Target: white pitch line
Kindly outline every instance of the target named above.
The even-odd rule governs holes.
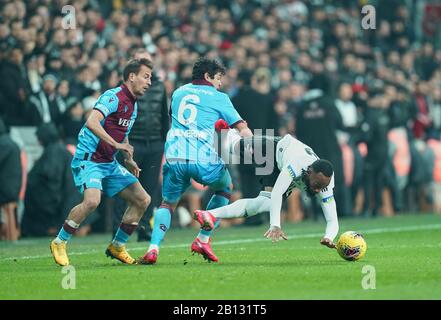
[[[410,226],[386,228],[378,228],[365,230],[362,234],[375,234],[395,232],[415,231],[424,230],[436,230],[441,229],[441,224],[429,224],[431,225]],[[216,241],[214,245],[227,245],[267,241],[269,240],[263,237],[258,238]],[[13,257],[1,258],[0,261],[16,260],[27,259],[32,259],[49,258],[52,256],[48,254],[46,255],[25,256]],[[309,234],[292,235],[288,235],[288,239],[302,239],[319,237],[323,235],[323,233],[307,233]],[[84,255],[96,253],[103,251],[101,250],[88,250],[81,252],[73,252],[69,253],[69,256],[76,255]],[[189,244],[180,244],[176,245],[164,245],[163,248],[182,248],[189,247]],[[138,250],[145,249],[146,245],[141,247],[136,247],[128,249],[128,251]]]

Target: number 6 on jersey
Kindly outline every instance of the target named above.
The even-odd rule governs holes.
[[[195,121],[197,114],[197,108],[193,105],[200,103],[200,99],[199,96],[192,94],[183,97],[178,109],[178,120],[181,124],[186,125],[193,123]],[[190,114],[186,117],[184,117],[185,110],[189,110]],[[186,102],[188,101],[194,103],[194,104],[191,104]]]

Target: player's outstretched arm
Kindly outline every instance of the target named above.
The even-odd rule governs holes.
[[[326,223],[326,228],[324,237],[320,241],[321,244],[326,246],[330,248],[335,248],[333,241],[337,234],[339,229],[337,214],[336,205],[333,195],[331,194],[321,198],[321,205],[323,213],[325,217]]]
[[[283,232],[280,225],[280,217],[283,195],[289,187],[293,179],[285,167],[281,172],[278,177],[271,193],[270,223],[270,227],[268,231],[264,235],[265,237],[270,239],[274,242],[279,240],[281,238],[287,241],[287,236]]]
[[[104,118],[104,115],[100,111],[93,109],[86,123],[86,127],[94,133],[97,137],[106,142],[118,150],[121,150],[127,152],[130,158],[133,156],[133,146],[127,143],[119,143],[114,140],[104,129],[101,124],[101,122]]]

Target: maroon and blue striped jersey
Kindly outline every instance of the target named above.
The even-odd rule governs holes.
[[[101,123],[105,131],[118,143],[122,143],[129,134],[137,115],[137,106],[136,99],[124,84],[121,86],[105,91],[100,97],[93,108],[103,114],[104,118]],[[89,129],[84,125],[79,134],[77,147],[75,157],[79,159],[85,159],[100,163],[112,162],[117,151],[116,149],[106,142],[100,139]]]

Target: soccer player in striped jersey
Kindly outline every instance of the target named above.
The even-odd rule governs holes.
[[[137,97],[143,95],[150,86],[153,66],[152,62],[146,59],[136,59],[128,62],[123,71],[123,78],[124,82],[121,86],[108,90],[101,95],[96,103],[92,112],[79,134],[78,143],[71,166],[76,187],[83,195],[83,201],[72,209],[57,236],[50,244],[50,249],[56,263],[62,266],[68,265],[69,261],[66,250],[66,244],[82,222],[97,208],[101,200],[101,191],[110,197],[117,195],[127,201],[128,207],[113,240],[107,248],[106,255],[127,264],[135,264],[134,260],[125,249],[125,244],[130,236],[137,227],[140,220],[150,202],[150,197],[137,180],[140,170],[132,156],[134,151],[127,138],[137,115]],[[125,168],[117,162],[115,155],[118,151],[122,151],[125,158]]]

